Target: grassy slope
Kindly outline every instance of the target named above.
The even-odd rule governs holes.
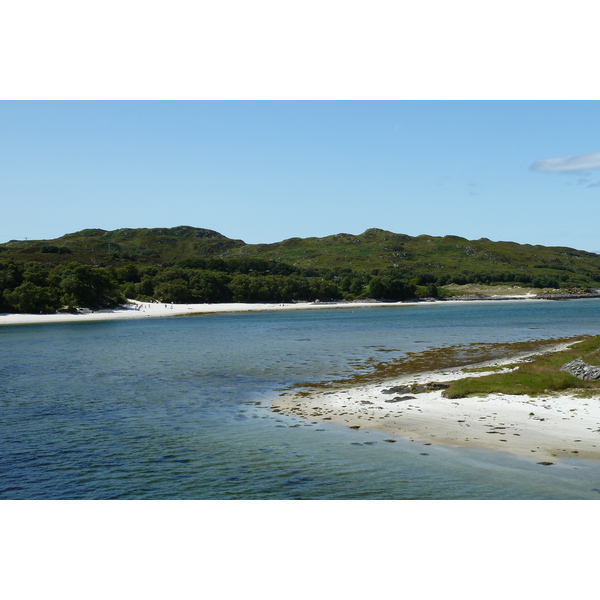
[[[190,258],[219,256],[230,249],[245,245],[241,240],[232,240],[211,230],[182,226],[173,228],[133,229],[122,229],[111,231],[99,229],[88,229],[65,235],[57,239],[36,241],[13,241],[0,245],[0,258],[10,258],[16,261],[32,260],[55,263],[69,261],[77,261],[85,264],[100,265],[117,264],[123,262],[136,262],[142,264],[157,264]],[[72,254],[57,254],[40,252],[42,248],[49,245],[69,249]]]
[[[370,272],[374,269],[396,269],[411,277],[426,274],[435,276],[464,272],[493,275],[504,273],[539,275],[568,278],[570,285],[589,285],[600,280],[600,255],[568,248],[522,245],[511,242],[495,242],[485,239],[471,241],[455,236],[435,237],[424,235],[413,237],[372,228],[359,235],[339,234],[321,238],[293,238],[272,244],[247,245],[242,240],[232,240],[214,231],[183,226],[169,229],[121,229],[113,231],[90,229],[62,236],[54,240],[30,241],[13,241],[0,245],[0,258],[18,261],[37,261],[54,263],[74,261],[95,265],[106,265],[133,262],[140,264],[163,264],[186,258],[205,258],[209,257],[236,258],[248,257],[279,261],[303,268],[349,269]],[[41,253],[43,245],[69,248],[71,254]]]
[[[522,245],[511,242],[495,242],[485,239],[471,241],[455,236],[435,237],[424,235],[412,237],[376,229],[370,229],[360,235],[340,234],[323,238],[294,238],[273,244],[248,245],[227,251],[227,256],[245,256],[279,260],[302,267],[313,268],[351,267],[361,270],[397,268],[417,275],[422,272],[436,275],[458,271],[481,273],[507,272],[541,274],[556,277],[567,274],[574,283],[583,283],[600,280],[600,255],[562,247],[550,248],[542,246]]]
[[[540,357],[531,362],[521,364],[516,370],[508,373],[496,373],[485,376],[462,379],[453,382],[448,389],[444,391],[444,396],[451,398],[457,398],[472,395],[484,395],[496,393],[537,396],[555,392],[562,392],[568,390],[576,390],[591,393],[597,393],[600,388],[600,382],[582,380],[560,370],[563,365],[577,358],[581,358],[587,364],[600,366],[600,336],[581,342],[564,351]]]

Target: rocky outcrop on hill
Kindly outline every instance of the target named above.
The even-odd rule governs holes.
[[[585,363],[582,359],[578,358],[564,365],[561,370],[566,372],[580,379],[584,380],[595,381],[600,380],[600,367],[592,366]]]

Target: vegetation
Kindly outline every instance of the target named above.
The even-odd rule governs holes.
[[[536,396],[568,390],[596,390],[600,388],[600,381],[585,381],[561,370],[562,366],[578,358],[591,365],[600,366],[600,336],[572,345],[568,350],[540,357],[533,361],[521,364],[516,370],[506,373],[495,373],[485,376],[455,380],[442,394],[449,398],[484,395],[495,393]]]
[[[71,310],[78,306],[97,308],[117,305],[126,301],[117,284],[108,272],[75,262],[65,263],[52,268],[39,262],[30,262],[20,265],[9,262],[0,265],[0,311],[6,312],[41,313],[54,313],[60,308]]]
[[[471,284],[553,288],[565,290],[600,286],[600,255],[566,248],[550,248],[486,240],[469,241],[459,237],[406,236],[372,228],[359,235],[340,234],[323,238],[294,238],[273,244],[248,245],[210,230],[182,226],[168,229],[122,229],[111,231],[88,229],[52,240],[32,241],[13,241],[0,245],[0,310],[7,312],[53,312],[63,307],[83,306],[93,308],[111,306],[128,298],[172,302],[288,302],[298,300],[349,300],[371,298],[386,300],[448,296],[461,293],[443,286]]]
[[[419,279],[422,284],[434,283],[438,285],[476,283],[489,284],[496,283],[523,284],[541,288],[578,287],[600,284],[600,255],[568,248],[549,248],[541,246],[522,245],[511,242],[493,242],[484,238],[472,242],[457,236],[434,237],[425,235],[414,237],[371,228],[359,235],[340,234],[323,238],[292,239],[269,245],[248,245],[229,250],[228,256],[259,256],[264,259],[287,262],[304,268],[323,269],[348,268],[365,271],[386,270],[400,274],[404,280]]]

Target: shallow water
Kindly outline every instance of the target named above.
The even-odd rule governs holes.
[[[282,389],[296,383],[325,381],[369,369],[372,359],[385,360],[429,348],[471,343],[521,341],[600,333],[600,300],[579,300],[564,302],[493,302],[309,311],[213,315],[177,318],[0,327],[0,498],[147,499],[283,499],[600,498],[600,466],[597,462],[572,460],[545,467],[532,460],[483,451],[425,446],[400,439],[395,444],[384,442],[390,435],[307,421],[270,412],[270,399]]]

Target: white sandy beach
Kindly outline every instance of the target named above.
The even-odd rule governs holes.
[[[387,306],[401,304],[373,303],[288,303],[284,304],[270,303],[229,303],[207,304],[180,304],[146,303],[130,300],[128,306],[98,311],[82,310],[76,314],[65,313],[49,314],[0,314],[0,325],[10,325],[33,324],[68,322],[82,322],[106,320],[147,318],[157,318],[218,313],[255,312],[290,310],[300,310],[324,308],[348,308],[362,306]]]
[[[75,314],[68,313],[46,314],[0,314],[0,325],[44,324],[49,323],[72,322],[84,322],[105,320],[172,317],[177,316],[223,313],[280,311],[284,310],[345,309],[368,307],[388,307],[409,306],[429,304],[441,304],[449,302],[442,300],[432,300],[416,302],[378,302],[374,301],[366,302],[306,302],[284,303],[228,303],[206,304],[181,304],[145,303],[134,300],[129,300],[129,305],[113,309],[94,311],[84,309]],[[536,296],[528,295],[512,296],[515,300],[529,299],[534,300]],[[471,302],[487,302],[487,300],[476,300]]]
[[[329,391],[318,389],[281,395],[273,404],[274,411],[296,414],[310,420],[335,423],[359,430],[379,430],[420,444],[485,448],[530,458],[543,462],[553,462],[563,457],[600,459],[600,398],[579,399],[569,395],[555,395],[542,398],[523,396],[494,394],[484,397],[453,399],[444,398],[441,391],[431,391],[420,393],[382,393],[392,387],[433,382],[442,382],[474,375],[458,368],[412,376],[405,376],[385,382]],[[484,364],[494,366],[516,362],[514,357],[505,361],[496,361]]]
[[[228,303],[206,304],[178,304],[146,303],[130,300],[130,304],[124,307],[96,311],[82,310],[76,314],[65,313],[49,314],[0,314],[0,325],[41,324],[67,322],[81,322],[123,319],[154,318],[220,313],[225,313],[305,310],[337,308],[384,307],[418,304],[409,302],[326,302],[270,303]]]

